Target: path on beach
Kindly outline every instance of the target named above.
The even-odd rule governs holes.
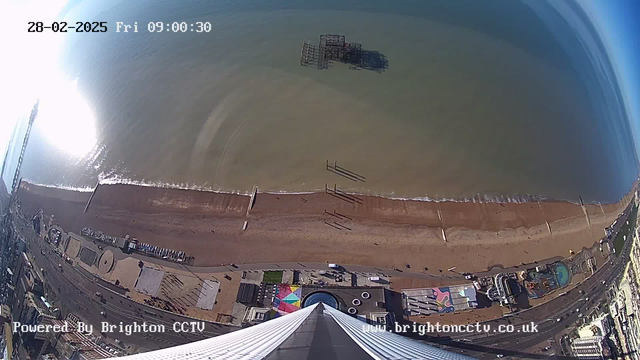
[[[297,270],[301,271],[310,270],[328,270],[328,263],[308,262],[275,262],[271,263],[229,264],[217,266],[189,266],[162,259],[149,257],[138,253],[127,254],[116,248],[100,244],[106,250],[111,250],[115,261],[131,258],[152,263],[154,267],[184,270],[194,274],[236,272],[260,270]],[[427,272],[423,269],[398,269],[370,266],[356,265],[344,263],[339,265],[347,272],[352,273],[380,274],[387,276],[439,280],[444,281],[454,279],[464,279],[464,275],[455,269],[442,269],[442,272],[432,273]],[[522,266],[515,266],[507,268],[495,267],[490,270],[474,273],[477,277],[488,276],[507,271],[515,271],[522,268]],[[90,249],[98,254],[102,253],[97,244],[82,236],[82,246]],[[559,256],[535,262],[535,265],[542,265],[548,264],[564,259]],[[520,265],[534,265],[533,263]]]

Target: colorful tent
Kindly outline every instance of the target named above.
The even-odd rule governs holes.
[[[299,310],[301,306],[302,290],[300,286],[285,284],[278,284],[276,296],[273,302],[273,306],[281,313],[290,313]]]

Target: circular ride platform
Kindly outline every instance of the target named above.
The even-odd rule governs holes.
[[[104,252],[103,252],[98,261],[98,269],[101,273],[105,274],[111,271],[113,267],[114,263],[114,256],[112,251],[108,250]]]

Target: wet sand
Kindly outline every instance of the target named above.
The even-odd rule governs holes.
[[[581,206],[567,202],[515,203],[489,203],[429,202],[358,196],[358,202],[350,203],[324,193],[306,194],[258,194],[247,219],[246,212],[250,197],[241,195],[127,185],[100,185],[87,212],[83,212],[91,193],[46,188],[23,183],[19,195],[24,210],[31,215],[41,207],[46,215],[54,214],[54,221],[68,231],[79,232],[85,225],[114,236],[128,234],[150,244],[181,250],[195,257],[195,266],[210,266],[233,263],[284,262],[327,262],[403,268],[410,263],[412,271],[419,271],[427,267],[431,273],[457,265],[459,271],[480,271],[496,265],[511,266],[557,256],[568,257],[570,249],[577,252],[583,247],[589,247],[603,236],[603,227],[610,225],[631,200],[631,195],[625,196],[618,204],[585,206],[591,229]],[[249,219],[247,231],[242,231],[243,222]],[[338,213],[337,217],[324,211]],[[443,227],[447,241],[442,236]],[[551,234],[545,222],[551,226]]]

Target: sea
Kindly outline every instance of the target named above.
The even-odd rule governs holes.
[[[73,84],[74,94],[42,99],[27,148],[20,176],[34,183],[90,191],[98,181],[246,193],[256,186],[262,191],[281,192],[319,191],[334,184],[345,191],[396,198],[519,201],[544,198],[596,202],[614,202],[629,191],[638,174],[638,162],[620,91],[606,51],[593,27],[578,8],[556,9],[542,1],[497,0],[493,1],[353,0],[300,1],[296,0],[170,0],[88,1],[67,2],[55,19],[61,22],[106,22],[107,32],[60,34],[60,56],[55,60],[65,80]],[[324,69],[299,64],[303,40],[318,43],[321,34],[340,34],[378,59],[370,66],[352,66],[333,61]],[[15,130],[4,178],[10,184],[30,111],[27,107]],[[357,179],[327,170],[327,162],[359,175]],[[137,25],[137,31],[117,31],[117,23]]]

